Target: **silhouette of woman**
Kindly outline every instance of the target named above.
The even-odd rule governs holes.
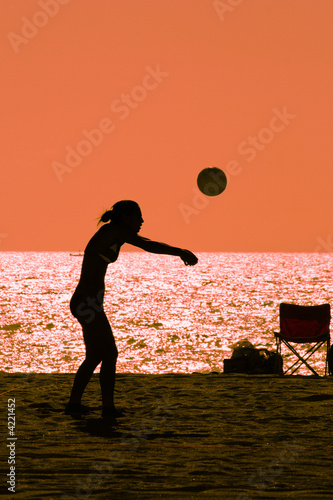
[[[100,383],[102,395],[102,417],[109,416],[114,417],[119,415],[114,405],[114,393],[116,366],[118,352],[110,325],[103,309],[103,301],[105,289],[104,280],[108,264],[117,260],[120,249],[125,242],[153,253],[179,256],[186,265],[195,265],[198,259],[192,252],[151,240],[138,235],[143,221],[140,207],[136,202],[129,200],[124,200],[118,202],[101,216],[98,225],[102,222],[106,223],[92,236],[85,249],[80,279],[70,302],[70,310],[82,327],[86,351],[86,357],[76,373],[69,402],[66,407],[66,414],[79,413],[85,413],[88,409],[81,404],[81,399],[84,391],[96,367],[102,362],[100,370]]]

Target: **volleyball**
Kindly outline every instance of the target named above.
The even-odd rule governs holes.
[[[207,196],[216,196],[222,193],[225,189],[227,185],[227,178],[224,172],[220,169],[216,167],[209,167],[202,170],[199,174],[197,178],[197,184],[200,191]]]

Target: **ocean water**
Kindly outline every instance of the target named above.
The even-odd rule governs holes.
[[[137,373],[182,373],[223,371],[223,360],[232,355],[232,345],[245,338],[256,346],[276,350],[274,331],[279,331],[279,303],[284,302],[311,305],[331,302],[333,255],[328,253],[198,253],[199,263],[193,267],[187,267],[176,257],[137,252],[120,254],[118,261],[108,266],[104,307],[111,324],[119,351],[117,371]],[[68,252],[0,252],[0,333],[1,345],[0,370],[11,372],[75,372],[84,358],[84,347],[80,325],[70,312],[69,301],[79,279],[82,256],[73,256]],[[323,351],[316,353],[314,366],[323,373]],[[304,368],[301,373],[309,373]]]

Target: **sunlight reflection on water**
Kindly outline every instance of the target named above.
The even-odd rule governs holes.
[[[123,252],[116,263],[109,265],[106,278],[105,310],[114,332],[119,352],[117,372],[148,373],[223,371],[223,359],[231,357],[231,344],[246,338],[256,346],[275,349],[274,331],[279,329],[279,302],[291,302],[307,305],[319,304],[331,301],[332,254],[232,253],[198,253],[199,263],[194,267],[185,267],[179,258],[138,252]],[[85,356],[80,326],[69,311],[69,301],[79,279],[82,257],[72,256],[67,252],[0,252],[1,282],[0,320],[1,350],[0,369],[10,372],[75,372]],[[318,352],[314,366],[323,370],[323,355]]]

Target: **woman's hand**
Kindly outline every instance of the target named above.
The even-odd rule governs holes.
[[[180,257],[186,265],[190,265],[192,266],[198,263],[198,259],[193,253],[188,250],[181,250],[181,254]]]

